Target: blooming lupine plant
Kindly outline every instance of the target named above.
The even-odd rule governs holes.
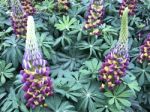
[[[90,3],[87,13],[86,18],[86,23],[85,21],[84,28],[85,30],[89,30],[90,35],[100,35],[100,29],[99,31],[98,26],[102,24],[103,20],[104,12],[104,0],[91,0]]]
[[[58,9],[61,11],[62,10],[66,11],[67,10],[69,9],[70,5],[70,4],[69,0],[57,0]]]
[[[125,74],[129,63],[128,46],[128,9],[127,7],[123,13],[123,14],[121,22],[121,28],[119,40],[115,47],[112,49],[111,50],[105,58],[105,60],[102,65],[101,69],[99,71],[99,79],[102,83],[100,87],[101,90],[104,90],[106,88],[113,90],[113,88],[121,83],[121,76],[122,78]]]
[[[12,25],[14,32],[18,38],[20,36],[25,36],[26,34],[27,21],[27,17],[30,15],[33,15],[35,13],[35,9],[34,9],[29,1],[25,0],[26,1],[21,1],[21,2],[18,0],[11,0],[11,5],[12,11],[11,15]]]
[[[128,7],[129,9],[129,15],[134,15],[137,4],[137,0],[123,0],[121,4],[119,12],[120,16],[122,15],[125,8]]]
[[[144,43],[140,48],[140,54],[138,59],[141,64],[142,62],[147,60],[149,63],[150,59],[150,32],[147,36],[146,41],[145,39]]]
[[[47,61],[42,58],[42,55],[38,47],[37,40],[35,34],[35,30],[34,21],[32,16],[28,16],[27,27],[27,34],[26,41],[25,52],[23,60],[23,64],[22,65],[24,70],[20,70],[22,71],[20,72],[23,78],[22,79],[23,84],[24,82],[23,89],[25,93],[24,96],[27,102],[27,107],[35,108],[35,107],[39,105],[42,106],[46,106],[45,102],[45,98],[48,96],[51,96],[53,93],[52,82],[50,77],[49,76],[50,72],[50,68],[47,65]]]

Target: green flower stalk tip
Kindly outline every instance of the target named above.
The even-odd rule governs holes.
[[[121,28],[119,38],[119,42],[123,43],[127,42],[128,38],[128,14],[129,10],[128,7],[126,7],[123,13],[123,16],[121,18]]]

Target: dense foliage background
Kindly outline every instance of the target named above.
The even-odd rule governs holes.
[[[16,38],[12,31],[10,17],[10,9],[5,0],[0,0],[0,112],[150,112],[150,67],[147,61],[140,65],[136,59],[139,53],[139,48],[148,33],[150,29],[150,0],[139,0],[135,16],[129,18],[129,42],[130,64],[126,76],[122,79],[123,83],[113,91],[101,92],[99,88],[100,83],[97,79],[99,69],[104,59],[104,57],[115,44],[117,42],[120,28],[120,19],[118,11],[120,5],[118,0],[105,0],[106,14],[105,13],[104,24],[100,28],[102,31],[102,35],[97,37],[88,35],[86,31],[82,30],[84,21],[85,12],[89,4],[89,0],[70,0],[71,5],[68,11],[61,11],[57,10],[56,3],[54,0],[34,0],[34,5],[38,11],[34,17],[35,19],[38,42],[45,57],[51,67],[51,77],[53,78],[54,96],[47,98],[46,101],[48,108],[42,108],[38,107],[34,110],[26,108],[22,90],[21,75],[19,75],[19,70],[21,69],[22,57],[24,52],[25,38]]]

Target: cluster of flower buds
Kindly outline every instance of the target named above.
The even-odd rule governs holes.
[[[65,11],[69,9],[70,5],[70,1],[68,0],[57,0],[58,9],[61,11]]]
[[[92,35],[100,35],[100,31],[98,27],[100,26],[98,25],[101,25],[103,21],[104,11],[104,0],[91,0],[90,3],[87,13],[85,20],[86,19],[84,26],[84,28],[86,31],[87,29],[91,36]]]
[[[35,9],[32,4],[30,0],[22,0],[20,1],[22,6],[22,7],[24,11],[27,15],[33,15],[35,13]]]
[[[129,9],[129,15],[134,15],[136,8],[137,4],[137,0],[122,0],[121,7],[120,5],[119,15],[122,16],[124,10],[127,6]]]
[[[145,60],[150,61],[150,32],[147,36],[146,41],[145,39],[144,43],[140,48],[140,54],[138,58],[139,62],[141,63]]]
[[[119,85],[121,82],[121,77],[125,76],[126,71],[129,63],[128,46],[128,9],[127,7],[123,13],[123,14],[121,22],[121,28],[119,40],[115,47],[112,49],[111,50],[106,57],[105,60],[102,65],[101,69],[99,71],[99,79],[102,83],[100,87],[101,90],[105,90],[103,89],[108,88],[109,90],[113,90],[115,86]]]
[[[11,0],[11,5],[12,11],[11,15],[12,25],[14,32],[18,38],[20,36],[25,36],[26,34],[27,21],[27,17],[30,15],[33,15],[35,12],[35,10],[31,4],[32,3],[27,0],[24,0],[20,2],[19,0]]]
[[[50,72],[50,68],[47,65],[47,61],[43,59],[42,55],[38,47],[37,40],[35,34],[35,30],[34,21],[32,16],[28,16],[27,25],[27,36],[26,41],[25,52],[23,60],[23,64],[22,65],[24,70],[21,70],[20,73],[22,76],[22,82],[24,83],[23,88],[24,92],[25,92],[24,96],[27,102],[27,107],[35,108],[35,107],[40,105],[41,106],[46,106],[45,102],[45,98],[48,96],[51,96],[53,93],[52,81],[50,77],[49,76]]]

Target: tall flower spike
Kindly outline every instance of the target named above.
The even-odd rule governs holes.
[[[99,79],[102,83],[100,87],[101,90],[104,90],[105,88],[105,87],[111,90],[113,90],[113,88],[121,83],[121,76],[122,78],[125,74],[129,63],[128,46],[128,8],[125,8],[121,21],[121,27],[119,39],[116,45],[112,50],[111,48],[110,54],[109,52],[105,58],[105,61],[104,61],[100,70],[99,71]]]
[[[11,15],[12,25],[14,32],[18,38],[20,36],[25,36],[26,34],[27,20],[27,16],[32,15],[35,13],[35,10],[32,5],[31,2],[30,2],[27,0],[21,0],[21,2],[18,0],[11,0],[11,5],[12,11]]]
[[[89,34],[92,35],[100,35],[100,30],[98,29],[99,25],[101,25],[103,21],[104,11],[104,0],[91,0],[90,3],[90,5],[89,5],[86,17],[86,20],[84,25],[84,29],[87,30],[88,30]]]
[[[120,5],[119,15],[122,16],[124,10],[127,6],[129,9],[129,15],[134,15],[136,8],[137,4],[137,0],[122,0],[121,7]]]
[[[27,18],[26,14],[25,14],[23,9],[22,8],[21,4],[19,0],[11,0],[11,7],[12,11],[11,16],[12,25],[14,32],[18,38],[18,36],[25,36],[26,32]]]
[[[150,32],[147,36],[147,37],[144,42],[144,44],[140,46],[140,54],[138,58],[139,62],[142,63],[143,61],[147,61],[150,62]]]
[[[27,107],[35,108],[35,107],[39,105],[42,106],[46,106],[45,102],[45,98],[48,96],[50,96],[53,94],[53,90],[51,78],[49,76],[50,72],[50,68],[47,65],[47,61],[43,59],[42,55],[38,46],[37,39],[36,40],[35,30],[34,21],[32,16],[28,16],[27,27],[27,34],[26,41],[25,52],[23,60],[23,64],[22,65],[24,70],[21,70],[20,73],[22,76],[22,82],[24,83],[23,88],[24,92],[25,92],[24,96],[27,102]]]
[[[27,15],[31,15],[31,16],[35,13],[35,9],[32,4],[30,0],[21,0],[21,4],[24,11]]]

